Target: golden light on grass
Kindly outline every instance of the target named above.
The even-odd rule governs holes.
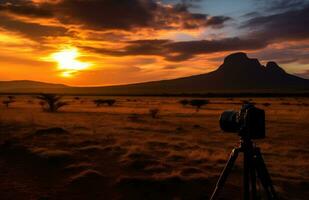
[[[77,59],[81,56],[81,55],[77,48],[68,48],[52,54],[51,57],[52,59],[58,63],[58,68],[61,72],[61,76],[66,77],[71,77],[78,72],[86,69],[90,67],[91,64],[87,62],[83,62]]]

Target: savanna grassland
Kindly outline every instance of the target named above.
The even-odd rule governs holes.
[[[107,97],[117,100],[113,106],[105,105],[98,107],[92,101],[103,97],[63,97],[69,104],[55,113],[43,112],[39,100],[28,96],[16,96],[15,102],[8,106],[0,105],[0,200],[21,200],[38,199],[42,200],[81,199],[135,199],[139,200],[184,199],[208,199],[223,168],[232,148],[238,145],[239,137],[235,134],[223,134],[218,125],[218,120],[222,111],[229,109],[239,110],[242,101],[250,98],[208,98],[210,102],[198,111],[190,105],[183,106],[178,102],[185,98],[141,97]],[[282,199],[307,199],[309,195],[309,98],[252,98],[258,107],[265,109],[267,121],[267,139],[255,141],[261,148],[276,189]],[[221,195],[222,199],[241,199],[241,180],[242,166],[242,157],[238,162]],[[1,100],[8,98],[2,95]]]

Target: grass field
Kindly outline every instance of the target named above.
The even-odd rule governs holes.
[[[0,197],[4,200],[21,200],[38,199],[42,200],[75,199],[135,199],[139,200],[158,199],[208,199],[231,151],[239,143],[239,137],[235,134],[223,134],[219,127],[218,120],[222,111],[230,109],[239,110],[242,101],[250,98],[209,98],[210,103],[197,112],[190,106],[182,106],[178,101],[185,98],[139,97],[108,97],[116,100],[116,105],[96,107],[92,100],[105,97],[81,97],[77,99],[70,97],[63,98],[70,104],[56,113],[43,112],[38,100],[28,96],[17,96],[15,102],[7,108],[1,104],[0,112]],[[250,100],[256,103],[257,107],[265,109],[267,121],[267,138],[255,141],[261,148],[276,189],[281,199],[307,199],[309,195],[309,98],[254,98]],[[241,199],[241,189],[242,157],[238,162],[221,195],[221,199]],[[159,109],[158,117],[152,118],[149,109]],[[1,101],[7,97],[0,97]]]

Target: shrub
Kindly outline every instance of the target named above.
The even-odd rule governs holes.
[[[190,101],[190,105],[194,107],[196,107],[196,111],[198,112],[202,107],[203,106],[209,103],[209,101],[205,99],[194,99]]]
[[[40,104],[43,108],[45,110],[49,112],[57,112],[60,108],[65,106],[69,104],[66,102],[61,101],[62,97],[62,96],[57,95],[53,94],[40,94],[40,95],[36,97],[36,98],[41,100]],[[47,105],[47,108],[43,107],[46,105]]]
[[[242,100],[242,102],[241,100],[242,104],[248,104],[252,102],[249,100]]]
[[[102,99],[96,99],[98,100],[94,100],[94,104],[95,103],[97,107],[99,107],[105,104],[107,104],[109,106],[113,106],[116,102],[116,100],[114,99],[104,99],[106,100]]]
[[[270,106],[272,104],[270,103],[263,103],[262,105],[266,107]]]
[[[178,102],[184,106],[188,105],[189,104],[189,100],[185,99],[183,100],[181,100]]]
[[[113,106],[116,102],[116,100],[112,99],[108,99],[104,101],[106,102],[108,106]]]
[[[9,96],[7,98],[11,101],[13,101],[17,98],[14,96]]]
[[[105,100],[98,99],[93,101],[96,105],[98,107],[99,107],[104,104],[103,101]]]
[[[149,109],[149,113],[152,118],[157,118],[158,115],[160,111],[158,108],[151,108],[153,109]]]

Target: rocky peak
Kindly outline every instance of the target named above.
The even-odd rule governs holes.
[[[275,62],[271,61],[267,63],[266,68],[267,71],[273,73],[282,73],[280,74],[287,73]]]
[[[261,65],[257,59],[254,59],[248,58],[247,54],[246,54],[242,52],[237,52],[239,53],[234,53],[228,56],[224,59],[224,63],[219,67],[219,71],[221,71],[226,72],[230,74],[239,73],[243,74],[254,73],[259,73],[264,71],[264,67]]]
[[[224,63],[234,63],[241,62],[245,60],[249,60],[249,58],[248,58],[246,53],[240,52],[236,52],[238,53],[234,53],[229,55],[224,59]]]

